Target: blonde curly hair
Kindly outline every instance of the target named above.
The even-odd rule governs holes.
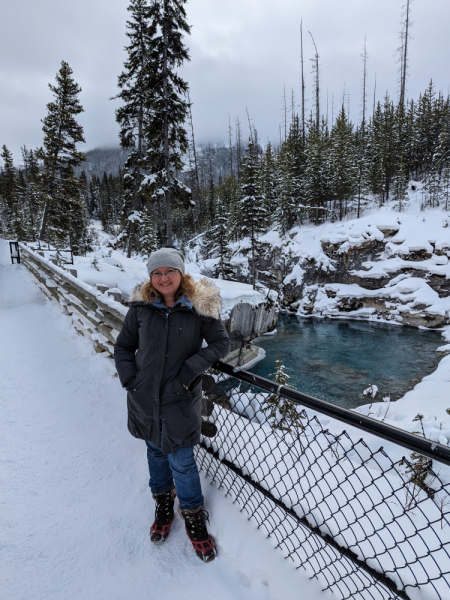
[[[175,301],[177,300],[184,294],[187,299],[191,299],[194,294],[195,290],[195,282],[191,275],[187,274],[181,274],[181,282],[179,287],[175,295]],[[151,277],[142,287],[142,294],[144,301],[149,302],[155,302],[158,298],[162,300],[163,296],[154,288],[151,282]]]

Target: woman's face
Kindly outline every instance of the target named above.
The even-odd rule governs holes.
[[[181,272],[171,267],[161,267],[154,270],[151,275],[151,282],[154,288],[165,298],[170,298],[174,297],[181,283]]]

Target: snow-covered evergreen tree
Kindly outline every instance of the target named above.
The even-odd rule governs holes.
[[[173,240],[172,215],[172,203],[178,203],[190,208],[188,188],[175,177],[175,172],[183,169],[182,156],[188,151],[188,139],[185,124],[188,114],[188,104],[186,96],[189,87],[176,71],[190,58],[183,41],[184,35],[191,32],[186,20],[186,13],[184,7],[186,0],[152,0],[149,12],[152,25],[151,51],[149,65],[150,78],[149,89],[151,107],[145,127],[147,140],[146,157],[149,167],[149,175],[144,185],[154,200],[165,199],[167,245],[172,245]]]
[[[305,155],[306,159],[304,181],[306,202],[309,208],[309,214],[312,221],[317,224],[322,222],[326,219],[332,197],[330,187],[331,174],[330,174],[329,151],[329,136],[328,127],[326,122],[323,118],[319,130],[311,116],[307,124],[307,131],[305,151]]]
[[[27,239],[32,240],[36,240],[38,236],[43,210],[42,177],[35,151],[27,149],[23,146],[22,151],[24,183],[25,185],[24,200],[25,224],[27,231]]]
[[[304,164],[305,160],[303,142],[303,137],[298,116],[294,115],[286,141],[282,145],[278,157],[277,205],[274,216],[277,223],[280,234],[284,234],[288,230],[302,217],[305,206],[304,185]]]
[[[26,231],[23,222],[23,217],[19,200],[19,196],[18,179],[13,160],[13,155],[5,145],[3,145],[1,154],[4,164],[1,179],[1,195],[3,203],[2,218],[2,225],[3,233],[8,237],[20,240],[27,240]]]
[[[45,203],[39,237],[60,246],[70,242],[74,247],[78,245],[81,233],[87,225],[84,218],[84,212],[81,207],[80,183],[73,170],[85,160],[85,154],[77,149],[77,144],[85,142],[82,126],[77,123],[76,116],[84,110],[77,97],[82,90],[72,77],[73,72],[67,62],[62,61],[60,69],[56,76],[56,85],[48,84],[54,95],[54,101],[47,104],[47,116],[43,119],[44,148],[39,150],[39,157],[45,162],[42,176],[45,193]],[[79,219],[84,219],[82,224]]]
[[[187,200],[188,193],[187,188],[175,178],[175,171],[181,171],[183,166],[181,157],[188,147],[187,135],[184,126],[188,111],[188,105],[185,96],[188,86],[176,71],[189,57],[183,42],[183,35],[189,33],[184,6],[186,0],[131,0],[129,8],[131,17],[127,24],[129,43],[127,47],[128,57],[118,81],[120,91],[117,96],[124,103],[116,112],[116,119],[121,124],[120,138],[122,147],[131,150],[124,173],[125,203],[122,210],[123,228],[122,238],[128,235],[128,256],[130,256],[139,236],[138,230],[139,224],[136,214],[144,209],[148,198],[158,204],[165,203],[167,244],[172,245],[172,200]]]
[[[260,190],[257,174],[258,174],[258,160],[257,151],[252,138],[250,138],[248,146],[241,170],[241,191],[242,197],[241,201],[242,219],[242,235],[249,238],[249,248],[251,255],[251,263],[250,268],[253,287],[255,290],[256,278],[256,256],[259,251],[258,237],[267,230],[267,221],[268,219],[265,200]]]
[[[141,184],[149,167],[149,163],[146,151],[150,143],[146,124],[152,112],[151,96],[152,88],[152,74],[156,67],[150,63],[155,60],[153,56],[153,38],[157,28],[153,25],[148,0],[131,0],[129,7],[130,17],[126,24],[129,43],[126,49],[128,56],[124,64],[124,69],[118,79],[119,92],[116,97],[124,103],[116,111],[116,120],[121,126],[119,135],[122,148],[130,151],[125,166],[123,179],[124,183],[124,202],[121,212],[122,230],[120,238],[127,247],[127,256],[131,257],[132,251],[136,249],[140,221],[135,218],[135,214],[145,206],[145,194],[141,188]]]
[[[155,229],[154,217],[151,213],[151,209],[148,204],[142,214],[142,219],[140,229],[140,233],[139,246],[144,259],[147,260],[151,252],[157,251],[158,247]]]
[[[329,154],[330,158],[331,182],[332,192],[334,200],[337,201],[339,209],[339,219],[342,220],[347,210],[347,206],[351,201],[356,191],[357,175],[357,162],[355,148],[355,142],[353,132],[353,128],[346,115],[343,105],[339,114],[332,128],[330,135],[330,147]]]
[[[214,228],[214,234],[216,242],[216,247],[215,249],[219,260],[215,270],[214,276],[220,279],[228,280],[234,278],[234,270],[231,264],[232,251],[230,246],[229,217],[229,213],[223,199],[218,196],[216,203],[217,210],[216,219],[216,224]]]
[[[269,226],[273,221],[273,216],[277,207],[277,170],[276,157],[270,142],[268,142],[260,162],[259,175],[259,179],[261,191],[265,199],[267,212],[269,219]]]

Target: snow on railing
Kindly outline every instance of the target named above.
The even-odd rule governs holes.
[[[67,270],[55,264],[24,244],[19,242],[21,257],[21,263],[27,267],[48,299],[57,301],[65,314],[71,317],[74,325],[78,332],[91,339],[97,352],[107,352],[113,356],[113,346],[117,337],[128,309],[120,303],[121,292],[117,289],[110,289],[106,286],[99,284],[93,287],[77,279],[75,270],[70,268]]]
[[[297,567],[302,567],[319,579],[340,598],[388,600],[398,598],[429,600],[444,600],[450,598],[450,448],[320,400],[244,371],[235,372],[229,365],[218,363],[214,372],[215,384],[205,396],[204,405],[218,427],[218,434],[212,439],[205,438],[196,453],[199,463],[209,477],[231,495]],[[347,424],[343,432],[339,421]]]

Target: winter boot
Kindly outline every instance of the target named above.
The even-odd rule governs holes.
[[[155,520],[151,527],[150,531],[151,541],[154,542],[161,542],[165,540],[169,534],[174,517],[174,502],[176,495],[175,487],[170,490],[162,494],[157,495],[153,494],[153,497],[156,502],[155,515]]]
[[[198,557],[202,559],[205,563],[214,559],[217,553],[214,538],[208,534],[206,523],[209,519],[208,512],[201,506],[191,509],[182,510],[179,505],[178,509],[181,516],[185,521],[186,531],[194,549]]]

